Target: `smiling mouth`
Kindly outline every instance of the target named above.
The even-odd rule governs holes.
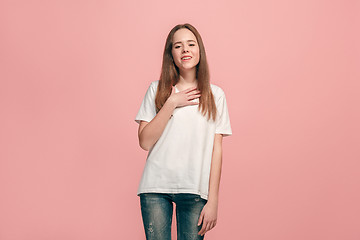
[[[193,58],[191,57],[185,57],[181,58],[181,60],[186,61],[190,60],[191,59]]]

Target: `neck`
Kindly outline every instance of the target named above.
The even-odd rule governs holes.
[[[178,84],[183,85],[193,85],[197,83],[196,74],[196,68],[194,68],[189,71],[180,71],[180,76]]]

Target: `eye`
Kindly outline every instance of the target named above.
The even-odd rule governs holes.
[[[173,48],[179,48],[181,46],[176,46]]]
[[[190,44],[190,46],[195,46],[195,44]]]

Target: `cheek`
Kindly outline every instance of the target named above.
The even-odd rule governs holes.
[[[199,49],[197,49],[194,51],[194,55],[198,56],[196,57],[199,58],[200,57],[200,53]]]
[[[195,54],[198,60],[200,59],[200,51],[198,49]]]
[[[172,54],[174,61],[178,61],[179,55],[177,51],[172,51]]]
[[[181,63],[181,59],[180,61],[177,53],[175,52],[177,51],[172,51],[172,55],[173,61],[176,66],[180,66],[178,65]]]

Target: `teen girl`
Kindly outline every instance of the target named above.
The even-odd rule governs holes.
[[[203,239],[205,233],[216,225],[218,205],[218,197],[222,158],[222,138],[232,134],[225,95],[223,89],[209,82],[209,73],[205,50],[201,37],[197,30],[191,24],[182,24],[174,27],[168,35],[165,46],[160,80],[151,82],[135,119],[139,126],[138,130],[139,144],[143,149],[149,151],[143,173],[137,193],[140,197],[141,210],[146,239],[171,240],[171,229],[173,209],[173,203],[176,204],[177,236],[178,240],[193,239]]]

